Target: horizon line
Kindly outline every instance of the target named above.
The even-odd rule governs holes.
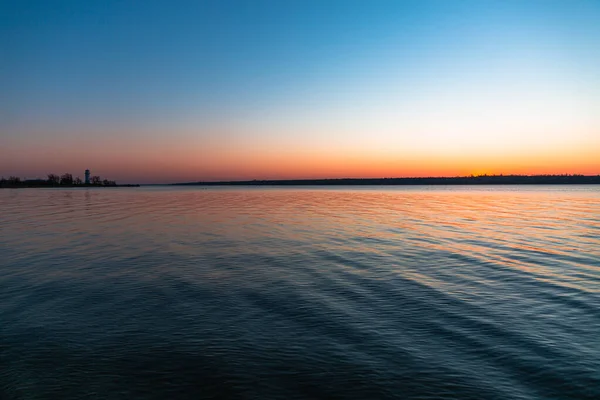
[[[538,179],[544,180],[553,179],[567,179],[571,178],[587,180],[592,179],[596,183],[600,184],[600,174],[593,175],[575,174],[536,174],[532,175],[526,174],[495,174],[491,175],[485,174],[477,175],[453,176],[404,177],[353,178],[352,177],[338,178],[305,178],[283,179],[266,179],[232,180],[196,181],[169,183],[157,183],[153,185],[216,185],[220,184],[229,185],[235,184],[237,185],[248,184],[252,185],[263,184],[291,184],[296,183],[300,184],[313,183],[317,184],[347,182],[355,182],[359,183],[368,182],[395,181],[408,183],[412,181],[430,181],[441,180],[450,182],[464,180],[472,181],[492,179],[498,180],[509,179],[527,179],[525,180]],[[594,179],[598,178],[597,182]]]

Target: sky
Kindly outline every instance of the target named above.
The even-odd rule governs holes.
[[[600,0],[410,1],[348,0],[230,1],[66,1],[0,0],[0,176],[40,177],[67,172],[83,177],[83,170],[123,183],[164,183],[213,180],[366,177],[443,176],[512,173],[526,174],[565,173],[600,174]]]

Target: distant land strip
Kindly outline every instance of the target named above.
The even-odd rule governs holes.
[[[125,184],[103,185],[86,184],[74,185],[76,184],[68,185],[52,185],[44,183],[35,182],[31,183],[26,181],[23,181],[17,184],[13,183],[0,183],[0,189],[5,188],[9,189],[28,188],[108,188],[131,187],[140,187],[140,184]]]
[[[333,186],[342,185],[519,185],[542,184],[546,185],[561,184],[600,184],[600,175],[482,175],[480,176],[452,177],[423,177],[401,178],[352,178],[318,179],[272,180],[221,181],[217,182],[192,182],[171,184],[181,186],[192,186],[196,185],[207,186],[301,186],[316,185],[320,186],[329,185]]]
[[[78,176],[74,178],[72,174],[66,173],[60,176],[53,173],[48,174],[46,179],[22,179],[17,176],[10,176],[7,180],[3,177],[0,178],[0,188],[52,188],[97,187],[139,187],[139,184],[118,184],[114,181],[106,179],[102,180],[100,176],[92,176],[90,180],[90,170],[85,170],[86,180],[82,181]]]

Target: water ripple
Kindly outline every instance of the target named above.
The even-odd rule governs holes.
[[[379,399],[600,399],[600,186],[531,187],[281,188],[169,188],[1,190],[0,199],[0,399],[84,398]]]

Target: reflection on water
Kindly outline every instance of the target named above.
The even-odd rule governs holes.
[[[233,398],[313,398],[600,399],[600,186],[526,187],[283,188],[179,188],[29,189],[0,191],[0,398]]]

